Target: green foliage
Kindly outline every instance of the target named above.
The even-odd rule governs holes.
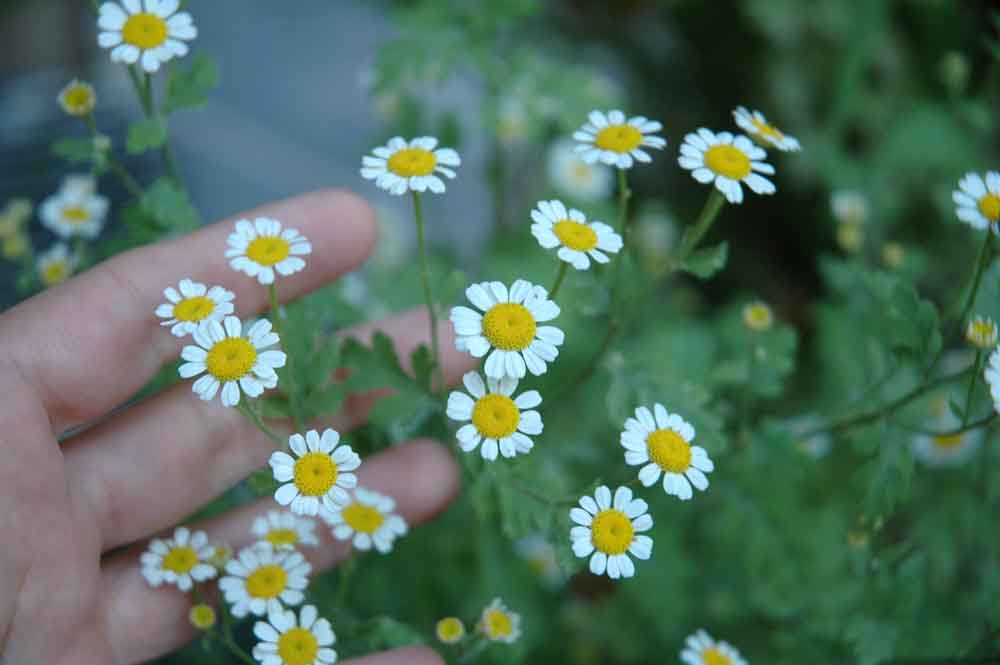
[[[126,148],[129,154],[141,154],[147,151],[161,148],[167,140],[167,129],[165,123],[160,118],[148,118],[131,122],[128,129]]]
[[[206,54],[198,53],[192,59],[189,66],[176,66],[171,68],[166,87],[166,97],[163,108],[165,113],[171,113],[181,109],[196,108],[203,106],[207,101],[207,94],[218,84],[220,76],[217,65]]]

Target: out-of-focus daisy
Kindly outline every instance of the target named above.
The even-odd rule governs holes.
[[[303,605],[297,618],[294,611],[282,609],[279,604],[268,609],[267,621],[257,621],[254,626],[254,634],[259,641],[252,650],[253,657],[263,665],[331,665],[337,661],[337,654],[331,647],[335,642],[336,638],[330,622],[323,618],[319,618],[317,608],[312,605]]]
[[[812,413],[807,413],[788,420],[784,423],[785,428],[797,437],[796,445],[801,452],[815,459],[819,459],[826,456],[831,449],[833,443],[831,435],[827,432],[821,431],[815,431],[821,424],[820,418]]]
[[[262,284],[267,285],[274,282],[276,273],[286,277],[303,270],[306,264],[302,257],[311,253],[312,247],[308,239],[293,228],[282,229],[282,223],[275,219],[260,217],[252,221],[245,219],[238,220],[235,224],[235,230],[228,238],[228,246],[225,255],[233,269],[255,278]]]
[[[315,520],[298,516],[292,513],[277,511],[269,511],[266,515],[255,518],[251,527],[251,533],[261,540],[267,542],[276,548],[297,548],[303,546],[319,546],[319,541],[315,533]]]
[[[193,332],[194,345],[185,346],[180,355],[186,362],[179,367],[179,374],[183,379],[201,375],[192,385],[193,390],[203,401],[210,401],[221,390],[221,401],[224,406],[235,406],[239,403],[241,391],[252,397],[260,396],[265,389],[274,388],[277,384],[276,368],[283,367],[286,361],[286,353],[271,348],[280,342],[278,335],[272,331],[272,324],[265,319],[258,320],[244,332],[240,320],[234,316],[226,316],[222,322],[213,320],[203,321]]]
[[[563,582],[565,578],[564,574],[558,563],[555,550],[548,540],[540,534],[533,534],[516,542],[517,552],[542,579],[550,585],[554,586]]]
[[[331,533],[337,540],[350,540],[356,549],[366,551],[371,549],[373,545],[378,552],[385,553],[391,551],[394,540],[407,532],[407,525],[403,517],[395,513],[395,502],[392,498],[358,486],[353,492],[347,503],[342,506],[322,511],[320,516],[332,526]]]
[[[461,450],[471,452],[482,443],[481,454],[484,459],[494,461],[499,453],[507,458],[530,452],[534,445],[530,436],[542,434],[543,424],[539,413],[532,409],[542,403],[541,395],[534,390],[524,392],[515,398],[511,397],[518,386],[518,380],[511,377],[499,379],[488,377],[485,383],[479,373],[474,371],[463,375],[463,382],[471,397],[460,391],[454,391],[449,396],[447,406],[447,416],[453,420],[469,423],[458,429],[457,436]]]
[[[45,287],[50,287],[60,284],[71,277],[78,263],[77,257],[73,254],[65,243],[58,243],[36,257],[36,269],[39,277]]]
[[[42,201],[39,208],[39,216],[43,226],[62,238],[81,237],[91,239],[98,236],[103,227],[109,204],[107,198],[76,185],[71,178],[67,178],[60,190]]]
[[[886,267],[893,270],[899,268],[904,264],[906,257],[906,253],[905,249],[900,243],[894,242],[888,242],[883,247],[881,253],[882,261]]]
[[[8,200],[2,211],[0,211],[0,236],[4,236],[19,231],[22,227],[30,218],[35,208],[29,199],[21,198],[13,198]]]
[[[868,221],[870,207],[868,198],[862,191],[850,189],[840,189],[832,192],[830,198],[831,213],[837,222],[843,224],[862,224]]]
[[[598,161],[622,169],[630,169],[635,161],[650,162],[652,157],[641,148],[662,149],[666,146],[666,140],[656,135],[662,128],[662,124],[639,115],[627,119],[622,111],[614,110],[605,113],[595,110],[588,115],[588,122],[573,134],[573,139],[578,142],[576,150],[585,162],[592,164]]]
[[[962,221],[979,230],[990,228],[994,233],[998,233],[998,221],[1000,221],[1000,172],[990,171],[982,175],[975,173],[967,173],[959,182],[959,188],[953,192],[953,199],[956,205],[956,216]]]
[[[755,140],[764,145],[772,147],[784,152],[800,151],[801,147],[797,139],[785,134],[769,123],[763,114],[756,110],[750,110],[740,105],[733,112],[734,121],[746,133]]]
[[[275,491],[275,499],[280,505],[289,506],[294,514],[316,516],[322,505],[332,510],[350,501],[347,490],[357,486],[357,476],[353,473],[361,464],[360,458],[349,445],[339,445],[340,437],[336,430],[326,429],[321,435],[315,430],[309,430],[304,436],[296,433],[289,437],[289,446],[294,457],[283,451],[276,451],[271,454],[269,461],[275,480],[283,484]]]
[[[96,94],[92,85],[74,78],[59,93],[57,100],[64,112],[73,117],[86,117],[93,111],[96,105]]]
[[[983,435],[981,429],[975,429],[959,433],[934,435],[920,434],[913,439],[913,449],[915,457],[928,466],[934,467],[959,465],[969,460],[972,455],[977,451],[982,441]],[[961,421],[951,413],[946,410],[944,414],[932,420],[935,431],[949,432],[961,429]]]
[[[11,260],[18,259],[26,255],[30,247],[30,243],[27,234],[20,232],[16,232],[11,234],[5,235],[0,234],[0,253],[2,253],[3,257]]]
[[[187,41],[192,40],[198,35],[191,16],[188,12],[178,12],[180,0],[121,0],[121,2],[105,2],[99,7],[98,26],[98,44],[103,48],[111,48],[110,58],[114,62],[120,62],[131,65],[141,61],[142,69],[150,73],[158,71],[160,65],[176,57],[183,57],[188,51]]]
[[[437,148],[438,139],[428,136],[415,138],[408,142],[400,136],[389,140],[386,146],[377,147],[373,151],[374,156],[364,155],[361,172],[362,178],[375,181],[376,186],[395,195],[404,195],[407,191],[422,192],[429,190],[434,193],[444,193],[445,183],[437,174],[453,179],[457,176],[452,167],[460,167],[461,161],[457,152],[449,148]]]
[[[221,572],[223,571],[226,565],[233,557],[234,553],[232,549],[225,545],[215,545],[213,549],[210,557],[207,562]]]
[[[539,323],[550,321],[558,316],[560,309],[549,297],[544,288],[519,279],[508,288],[500,282],[486,282],[470,285],[466,290],[466,296],[483,314],[464,306],[453,307],[450,317],[455,329],[457,348],[479,358],[487,355],[484,370],[488,377],[499,378],[510,376],[518,379],[525,376],[526,370],[537,376],[545,373],[548,362],[552,362],[558,356],[558,348],[565,339],[561,330],[552,326],[538,326]]]
[[[461,641],[465,635],[465,627],[462,621],[456,617],[446,617],[441,619],[436,623],[435,632],[438,640],[445,644],[455,644]]]
[[[853,254],[859,251],[864,243],[865,235],[863,224],[853,223],[839,223],[836,228],[835,235],[837,243],[845,252]]]
[[[553,144],[549,150],[547,161],[547,171],[550,182],[561,193],[575,200],[583,202],[594,202],[606,199],[611,194],[614,178],[611,170],[599,163],[588,163],[580,157],[571,142],[563,140]]]
[[[508,644],[516,642],[521,633],[520,627],[521,615],[511,611],[504,603],[501,598],[496,597],[483,610],[477,627],[488,640],[502,642]]]
[[[706,631],[699,629],[696,633],[688,637],[685,642],[685,647],[681,653],[681,660],[687,665],[747,665],[745,661],[736,649],[726,642],[713,640]]]
[[[714,133],[704,127],[685,136],[678,162],[681,167],[691,171],[694,179],[703,184],[713,183],[731,204],[741,203],[743,199],[742,183],[757,194],[774,194],[776,190],[774,184],[760,174],[772,175],[776,172],[771,165],[763,161],[767,155],[765,150],[754,145],[750,139],[742,135],[735,136],[728,132]]]
[[[613,498],[608,486],[597,486],[594,497],[587,495],[579,499],[579,507],[572,507],[569,518],[577,525],[571,528],[570,536],[574,553],[579,558],[590,557],[589,568],[594,575],[607,575],[612,579],[633,577],[635,571],[634,565],[627,552],[641,560],[650,559],[653,542],[651,538],[641,533],[650,529],[653,524],[646,501],[634,498],[630,488],[623,486],[616,488]]]
[[[217,617],[216,613],[213,607],[202,602],[191,607],[188,614],[189,622],[196,628],[203,631],[209,630],[215,625]]]
[[[590,267],[590,258],[599,263],[607,263],[610,259],[605,252],[616,253],[622,248],[622,239],[610,226],[598,221],[588,222],[582,212],[576,209],[567,209],[559,200],[539,201],[536,208],[531,211],[532,224],[531,231],[543,248],[548,249],[558,247],[557,256],[579,270],[585,270]]]
[[[214,286],[209,289],[203,284],[187,279],[182,279],[175,290],[173,286],[165,288],[164,295],[168,302],[158,306],[155,311],[156,316],[166,320],[161,322],[161,326],[172,326],[170,332],[178,338],[193,333],[200,323],[207,320],[219,321],[233,313],[234,307],[232,301],[236,295],[220,286]]]
[[[275,549],[267,543],[258,542],[239,551],[238,555],[226,564],[226,575],[219,580],[218,585],[231,609],[232,614],[239,618],[252,614],[262,617],[272,606],[299,605],[304,599],[303,591],[308,585],[308,576],[312,569],[301,553],[288,549]]]
[[[981,350],[986,350],[996,346],[998,337],[998,330],[997,325],[990,317],[977,316],[968,323],[966,331],[966,340],[975,347]]]
[[[769,330],[773,324],[773,314],[771,308],[765,303],[761,301],[757,301],[746,304],[742,311],[743,324],[749,329],[756,332],[761,332]]]
[[[677,414],[671,414],[660,404],[655,404],[652,413],[648,407],[638,407],[635,411],[635,417],[627,419],[624,430],[621,435],[621,444],[625,449],[625,460],[628,465],[643,465],[638,474],[640,482],[647,487],[654,485],[663,474],[663,487],[667,494],[676,496],[684,501],[693,497],[692,485],[699,490],[705,490],[709,484],[706,474],[714,470],[714,465],[704,448],[690,445],[695,436],[695,429]]]
[[[200,531],[190,532],[186,527],[178,527],[170,539],[154,539],[150,541],[148,550],[141,555],[140,560],[143,575],[151,586],[157,587],[164,583],[176,585],[181,591],[189,591],[195,582],[200,582],[216,577],[216,569],[208,563],[214,548],[208,544],[206,533]]]

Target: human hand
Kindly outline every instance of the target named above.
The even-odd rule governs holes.
[[[126,409],[115,412],[166,363],[177,359],[184,342],[161,329],[153,313],[165,287],[183,277],[225,286],[237,294],[238,313],[244,318],[266,307],[266,292],[254,281],[231,271],[222,257],[232,225],[225,223],[117,256],[58,287],[42,293],[0,316],[0,437],[3,459],[0,469],[0,658],[2,665],[135,663],[150,659],[182,645],[195,634],[187,619],[190,597],[176,590],[151,589],[141,575],[138,558],[148,538],[179,521],[266,463],[273,444],[236,409],[198,400],[187,381]],[[318,192],[283,201],[240,215],[275,217],[304,232],[315,248],[308,269],[281,281],[282,299],[296,298],[361,265],[374,246],[377,233],[369,207],[356,197],[342,192]],[[363,485],[394,496],[404,517],[413,524],[438,513],[458,490],[458,471],[448,451],[435,441],[412,441],[366,460],[359,473]],[[236,549],[249,544],[252,518],[275,505],[271,496],[192,527]],[[379,329],[392,336],[404,359],[427,335],[427,313],[416,310],[344,333],[364,339]],[[432,650],[412,647],[349,661],[353,665],[422,665],[442,662]],[[349,398],[343,411],[322,426],[346,431],[363,423],[377,396]],[[441,326],[444,377],[455,382],[475,360],[453,349],[450,326]],[[350,552],[321,528],[323,544],[307,555],[315,568],[327,568]],[[59,442],[62,432],[81,430]]]

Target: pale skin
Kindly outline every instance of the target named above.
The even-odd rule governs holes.
[[[256,281],[232,271],[223,256],[233,219],[265,215],[279,219],[308,236],[314,246],[305,271],[278,281],[279,298],[290,301],[362,265],[374,246],[377,234],[370,209],[362,200],[346,192],[321,191],[274,203],[179,238],[126,252],[0,315],[0,647],[1,665],[105,665],[143,662],[182,646],[196,634],[186,618],[191,598],[172,587],[150,588],[141,575],[137,560],[150,536],[168,534],[175,523],[264,465],[274,445],[236,410],[196,398],[188,380],[125,410],[118,409],[165,364],[176,359],[185,341],[171,336],[152,314],[166,288],[185,276],[210,285],[219,284],[236,292],[236,313],[244,318],[266,309],[267,293]],[[360,484],[394,496],[401,512],[412,526],[441,511],[458,490],[458,470],[449,452],[437,441],[412,441],[362,462]],[[206,530],[210,540],[239,548],[250,543],[252,518],[277,506],[270,497],[192,527]],[[426,312],[416,310],[344,333],[364,340],[379,329],[394,337],[403,359],[427,337]],[[432,665],[444,662],[429,648],[407,648],[349,661],[352,665]],[[362,423],[377,396],[351,397],[341,413],[314,426],[337,428],[349,443],[351,429]],[[449,326],[440,327],[446,381],[456,382],[475,360],[454,350]],[[322,527],[323,545],[305,552],[316,570],[337,564],[349,551]],[[59,443],[56,437],[86,425],[85,430]],[[271,423],[278,431],[291,431],[284,423]]]

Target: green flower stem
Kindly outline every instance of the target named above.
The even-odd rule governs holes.
[[[739,426],[738,439],[741,443],[745,443],[747,434],[749,430],[750,411],[753,399],[753,388],[757,366],[757,333],[753,331],[749,351],[747,385],[742,396],[740,407],[740,422]]]
[[[259,663],[248,654],[244,650],[238,646],[231,636],[215,631],[211,631],[206,634],[213,638],[228,649],[231,653],[242,661],[251,665],[259,665]]]
[[[286,356],[286,374],[289,384],[287,393],[290,401],[292,415],[297,431],[304,432],[305,425],[299,398],[299,393],[295,373],[295,366],[284,333],[283,317],[277,295],[277,289],[274,281],[268,287],[268,292],[270,308],[270,319],[275,330],[279,337],[279,343]]]
[[[999,414],[995,411],[984,417],[957,428],[945,431],[938,431],[928,430],[922,427],[909,425],[900,423],[897,426],[908,431],[933,437],[944,437],[960,435],[973,430],[989,426],[994,422]]]
[[[617,177],[619,197],[619,211],[618,230],[622,237],[623,243],[622,254],[625,250],[624,244],[627,238],[629,228],[628,219],[628,205],[632,194],[627,182],[627,174],[625,169],[617,168]]]
[[[568,271],[569,263],[558,259],[560,266],[554,283],[548,294],[549,299],[554,300],[556,295],[559,291],[564,281]]]
[[[137,182],[127,171],[117,159],[111,149],[103,153],[108,167],[118,178],[129,194],[136,198],[141,197],[143,193],[142,189]],[[88,114],[83,120],[89,131],[90,135],[93,140],[97,139],[99,135],[95,120],[92,114]]]
[[[344,607],[346,603],[349,587],[356,565],[356,558],[352,553],[339,566],[340,573],[339,586],[337,594],[336,603],[337,607]]]
[[[989,263],[991,256],[993,234],[991,230],[985,231],[985,238],[978,257],[977,264],[969,294],[958,321],[959,326],[963,326],[970,313],[975,302],[985,269]]]
[[[280,436],[268,427],[263,421],[258,413],[247,404],[245,400],[241,400],[236,407],[247,416],[252,421],[254,425],[279,447],[283,449],[286,445],[286,441]]]
[[[152,82],[152,78],[149,73],[143,72],[141,76],[134,65],[130,65],[127,70],[133,85],[139,97],[145,116],[151,119],[158,119],[165,124],[165,120],[161,116],[155,104]],[[167,176],[176,183],[180,182],[177,175],[176,167],[169,140],[166,140],[161,149],[161,153]]]
[[[975,356],[968,388],[965,403],[962,421],[962,427],[964,427],[969,423],[969,418],[973,405],[974,392],[980,372],[983,357],[983,353],[981,349],[977,349]]]
[[[717,189],[713,187],[706,203],[693,226],[689,227],[683,236],[680,247],[668,265],[668,271],[672,272],[678,269],[696,248],[698,244],[714,223],[726,202],[724,195]]]
[[[414,216],[417,229],[418,252],[420,257],[421,278],[425,301],[429,314],[431,348],[436,385],[432,387],[432,392],[443,391],[445,387],[439,349],[437,309],[431,287],[425,232],[425,225],[422,208],[420,193],[415,191],[411,191],[414,211]]]

